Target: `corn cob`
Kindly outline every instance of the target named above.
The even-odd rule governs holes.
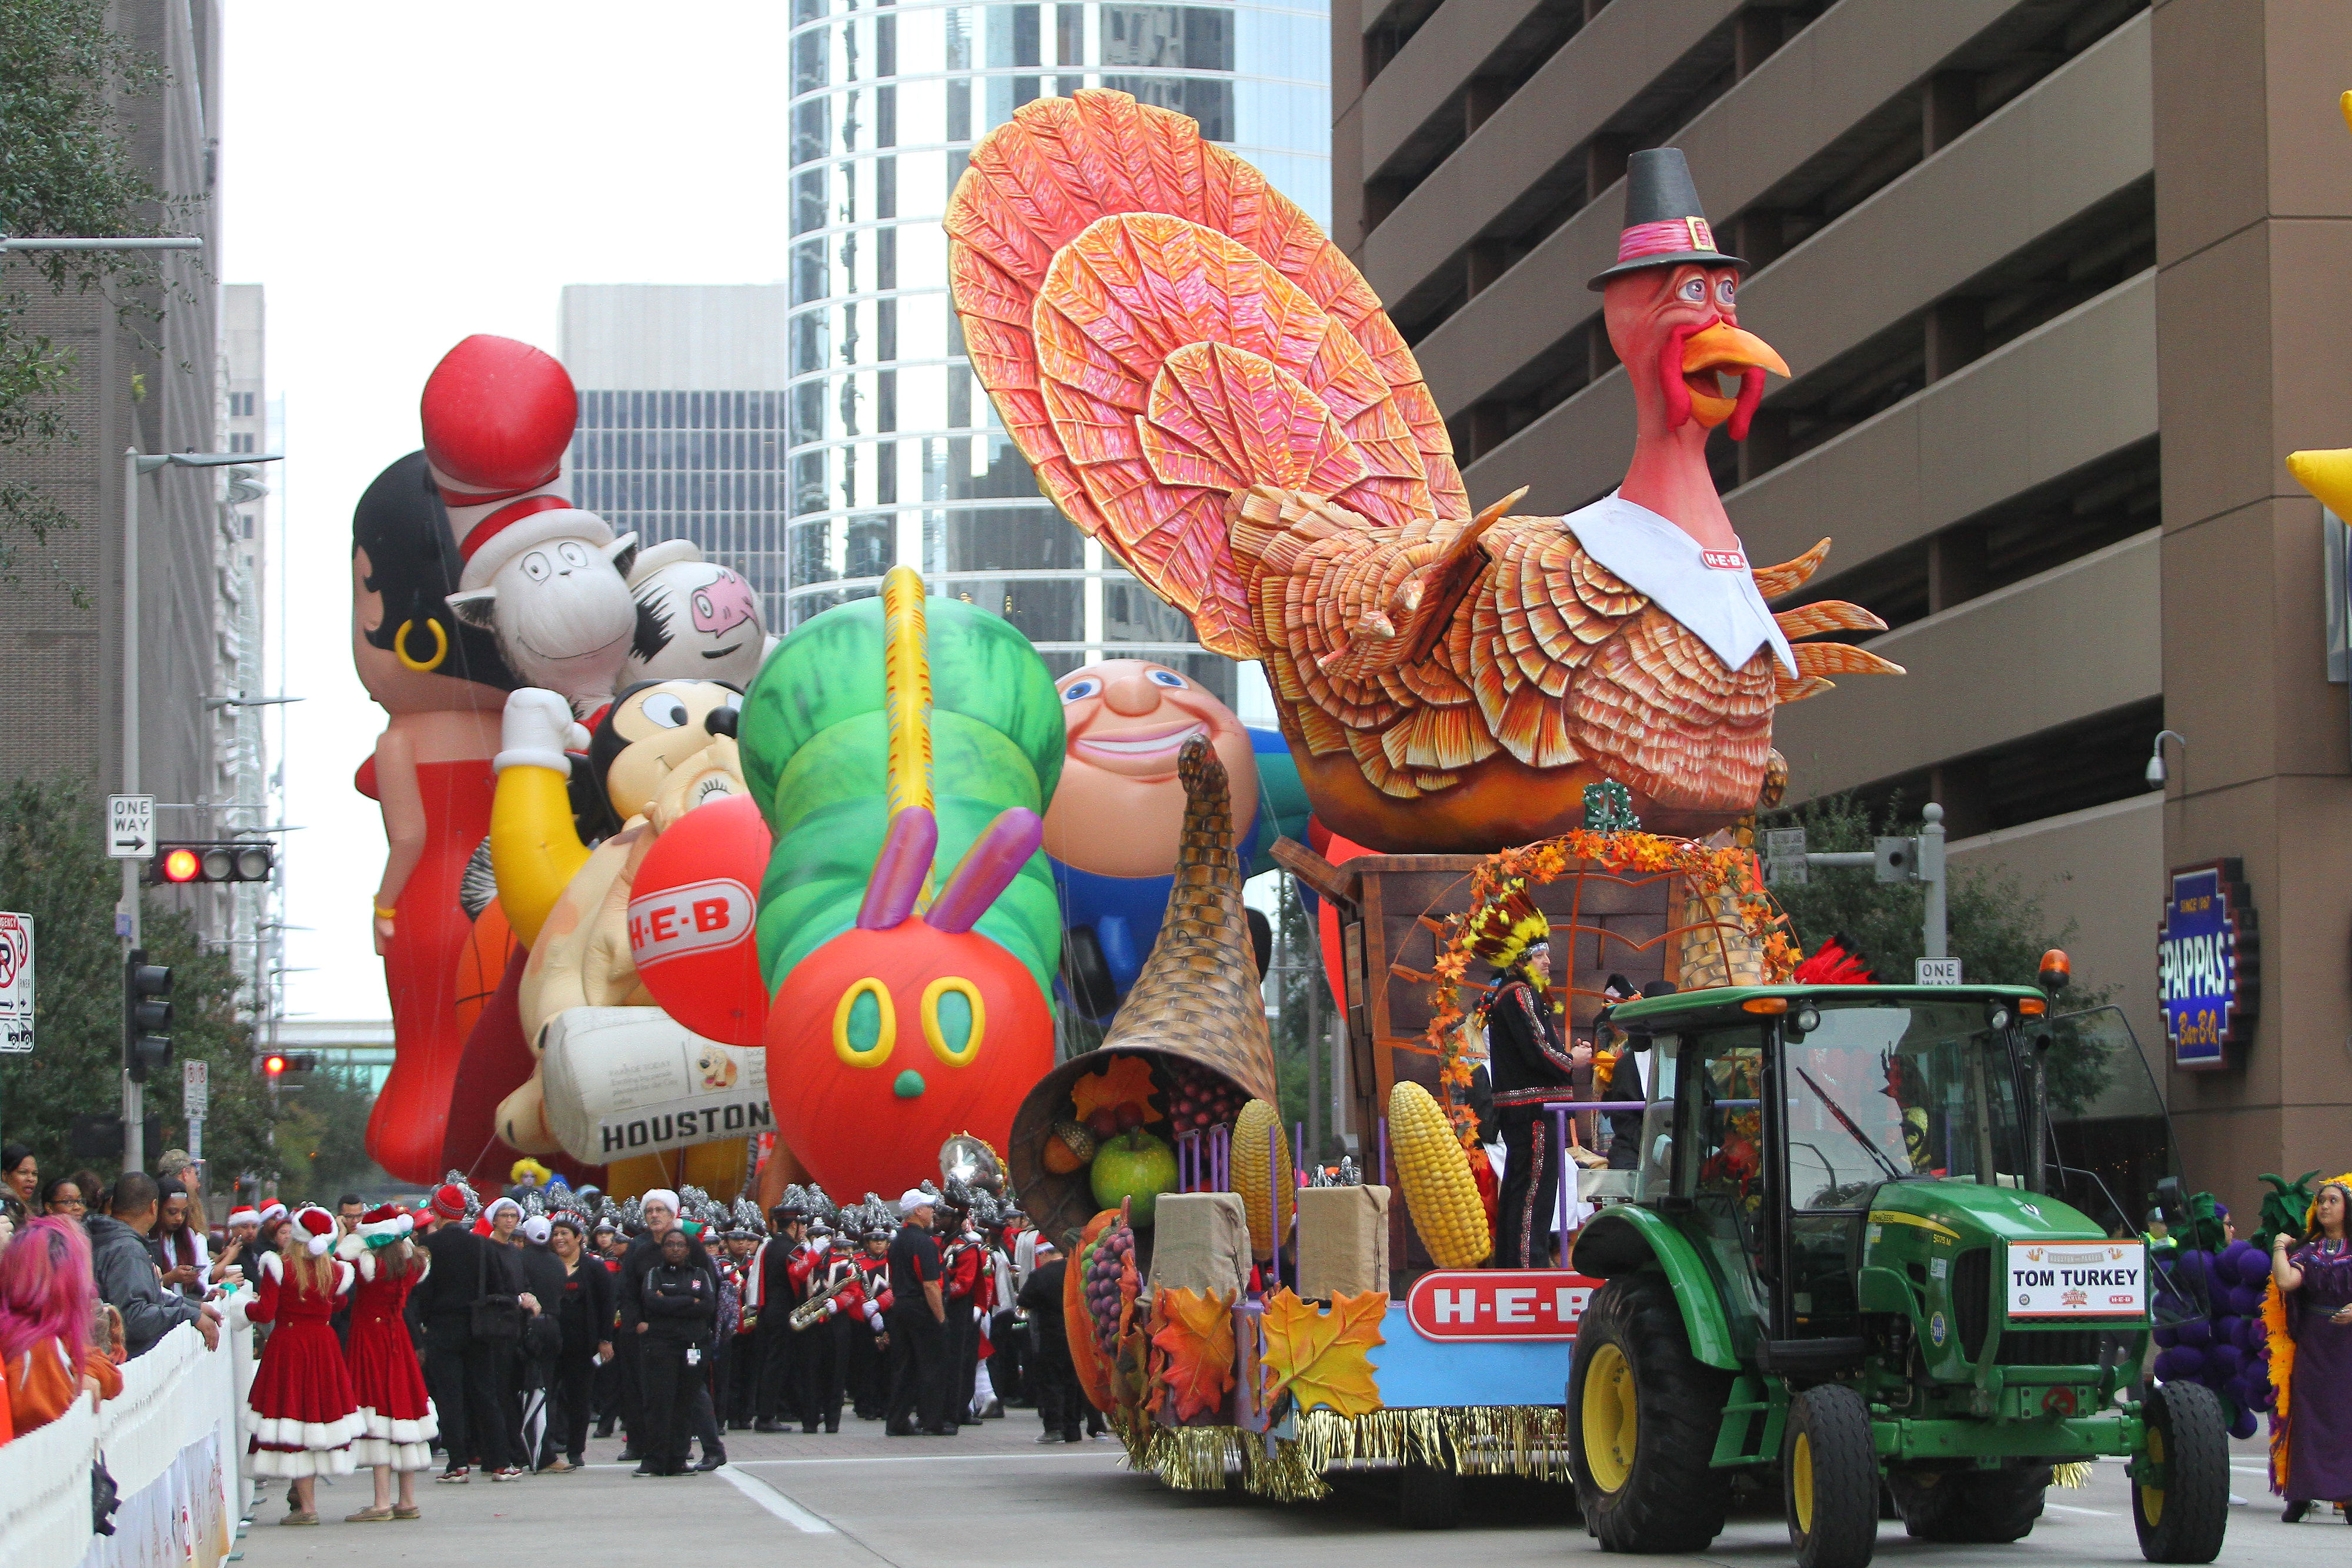
[[[1265,1102],[1253,1099],[1245,1104],[1238,1115],[1232,1137],[1230,1168],[1233,1189],[1244,1198],[1254,1256],[1271,1259],[1276,1236],[1287,1236],[1295,1206],[1294,1182],[1287,1140],[1283,1136],[1277,1113]],[[1269,1219],[1269,1198],[1274,1190],[1279,1193],[1279,1215]],[[1270,1188],[1269,1161],[1273,1162]]]
[[[1392,1088],[1389,1111],[1389,1131],[1395,1169],[1413,1225],[1433,1260],[1442,1268],[1459,1269],[1479,1266],[1492,1252],[1491,1237],[1467,1157],[1442,1107],[1421,1084],[1402,1080]]]

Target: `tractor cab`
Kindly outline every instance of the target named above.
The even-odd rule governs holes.
[[[2107,1455],[2131,1457],[2142,1547],[2153,1562],[2210,1561],[2227,1513],[2225,1418],[2209,1389],[2174,1385],[2150,1395],[2138,1387],[2154,1312],[2202,1315],[2199,1286],[2152,1278],[2143,1195],[2174,1211],[2180,1189],[2168,1123],[2137,1043],[2114,1009],[2053,1019],[2048,992],[2022,987],[1776,986],[1702,989],[1625,1003],[1610,1019],[1643,1060],[1643,1106],[1632,1198],[1605,1207],[1577,1234],[1572,1266],[1604,1281],[1583,1317],[1569,1394],[1572,1456],[1589,1530],[1617,1551],[1701,1551],[1720,1526],[1734,1472],[1781,1480],[1801,1568],[1858,1568],[1869,1559],[1884,1486],[1916,1537],[1958,1542],[2011,1541],[2031,1531],[2054,1467]],[[2193,1487],[2179,1469],[2184,1445],[2200,1456]]]

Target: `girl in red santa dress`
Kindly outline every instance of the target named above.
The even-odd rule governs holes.
[[[414,1498],[414,1475],[432,1463],[428,1444],[437,1434],[437,1414],[430,1399],[403,1312],[409,1291],[430,1270],[430,1257],[410,1240],[415,1218],[389,1203],[365,1213],[354,1232],[337,1246],[338,1254],[352,1260],[358,1278],[352,1289],[349,1337],[345,1353],[362,1430],[352,1443],[355,1462],[373,1469],[373,1505],[346,1516],[348,1522],[370,1522],[421,1517]],[[393,1500],[393,1478],[397,1475],[398,1501]]]
[[[281,1522],[290,1525],[316,1525],[315,1477],[347,1474],[354,1468],[351,1444],[362,1429],[352,1388],[330,1319],[356,1278],[352,1266],[330,1255],[336,1238],[336,1220],[327,1210],[307,1206],[295,1214],[280,1250],[262,1259],[257,1299],[247,1311],[249,1321],[277,1324],[265,1345],[247,1398],[250,1466],[255,1477],[291,1479],[297,1506]]]

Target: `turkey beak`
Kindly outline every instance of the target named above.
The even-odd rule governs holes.
[[[1791,374],[1784,360],[1770,346],[1753,334],[1720,320],[1685,339],[1681,368],[1689,393],[1691,418],[1708,429],[1730,420],[1732,439],[1744,439],[1757,404],[1760,402],[1767,370],[1786,378]],[[1718,373],[1737,372],[1742,385],[1736,399],[1721,396]]]

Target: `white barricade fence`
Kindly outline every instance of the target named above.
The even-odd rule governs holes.
[[[123,1393],[93,1413],[84,1397],[58,1420],[0,1446],[0,1563],[8,1568],[217,1568],[233,1547],[236,1523],[251,1496],[251,1483],[239,1478],[244,1436],[239,1412],[253,1373],[250,1339],[241,1301],[225,1302],[220,1350],[209,1352],[194,1326],[176,1327],[147,1353],[123,1365]],[[111,1536],[92,1531],[92,1464],[101,1458],[120,1493]]]

